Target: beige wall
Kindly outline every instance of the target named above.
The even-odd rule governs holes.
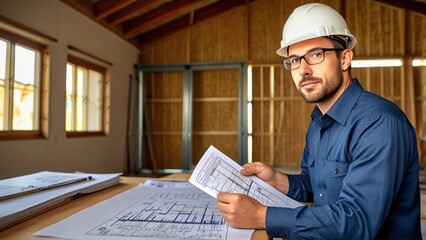
[[[126,170],[126,149],[125,144],[126,136],[127,100],[129,81],[129,75],[135,76],[133,66],[137,61],[138,49],[123,40],[113,33],[99,25],[57,0],[0,0],[0,14],[5,17],[59,40],[50,46],[51,55],[49,109],[49,139],[29,140],[0,141],[0,179],[4,178],[43,170],[72,172],[77,171],[100,173],[115,172],[122,172]],[[65,131],[65,70],[68,44],[76,47],[113,64],[111,71],[110,128],[110,135],[105,137],[66,138]]]

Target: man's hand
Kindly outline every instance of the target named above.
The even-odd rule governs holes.
[[[241,194],[219,192],[217,196],[217,206],[222,216],[227,222],[231,227],[238,228],[265,229],[266,211],[267,207],[261,204],[254,199],[248,196]]]
[[[289,187],[288,176],[275,170],[271,167],[267,165],[260,162],[252,162],[254,163],[249,163],[245,164],[242,166],[243,168],[240,172],[241,174],[246,176],[251,175],[255,175],[273,187],[286,194],[288,193]]]

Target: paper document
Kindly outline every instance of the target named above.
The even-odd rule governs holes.
[[[216,200],[210,196],[187,182],[168,182],[152,180],[148,180],[146,184],[141,184],[114,197],[82,211],[56,224],[49,226],[33,235],[43,237],[54,237],[64,239],[100,240],[104,239],[113,240],[123,239],[160,240],[217,240],[250,239],[254,230],[240,230],[229,227],[222,218],[216,207]]]
[[[87,174],[61,173],[44,171],[36,173],[12,178],[0,180],[0,201],[3,200],[12,198],[41,191],[70,184],[77,183],[83,181],[91,180],[93,178]]]
[[[150,178],[145,181],[144,185],[155,187],[168,188],[189,187],[192,187],[193,185],[187,181],[167,181]]]
[[[281,192],[271,186],[256,176],[244,176],[240,174],[241,166],[211,145],[204,154],[191,175],[189,182],[210,195],[216,198],[218,192],[241,193],[249,196],[255,199],[262,204],[266,206],[280,207],[295,208],[302,205],[302,204],[290,198]]]
[[[93,178],[89,181],[83,181],[33,193],[20,196],[0,201],[0,231],[8,227],[21,220],[35,215],[39,212],[61,202],[78,194],[85,194],[97,191],[119,183],[119,178],[122,173],[115,173],[113,174],[74,174],[78,177],[85,176],[90,176]],[[51,183],[66,179],[76,179],[75,177],[69,178],[75,173],[51,172],[40,172],[38,173],[24,176],[22,177],[30,179],[42,177],[36,181],[46,181]]]

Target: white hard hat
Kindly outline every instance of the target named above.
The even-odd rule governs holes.
[[[357,40],[350,32],[346,22],[342,16],[334,9],[326,5],[318,3],[309,3],[301,6],[295,9],[289,17],[284,25],[281,44],[281,48],[277,50],[277,54],[284,57],[288,57],[288,53],[287,48],[292,44],[302,41],[318,37],[334,36],[339,38],[343,38],[347,43],[346,47],[352,49],[356,44]]]

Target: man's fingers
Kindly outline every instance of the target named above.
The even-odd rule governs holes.
[[[227,209],[228,203],[226,203],[218,201],[217,204],[217,209],[221,212],[222,216],[223,214],[227,214]]]
[[[230,193],[223,192],[219,192],[217,195],[217,199],[219,202],[226,203],[230,203],[230,202],[232,199],[234,194]]]
[[[226,220],[225,216],[229,214],[230,206],[233,194],[232,193],[220,192],[217,195],[217,207],[220,212],[221,212],[222,215]]]
[[[258,174],[261,170],[262,166],[259,162],[255,162],[253,163],[248,163],[243,165],[243,169],[239,172],[243,175],[249,175]]]
[[[241,202],[244,195],[233,193],[219,192],[217,195],[217,208],[223,213],[231,214],[232,213],[239,207]]]

